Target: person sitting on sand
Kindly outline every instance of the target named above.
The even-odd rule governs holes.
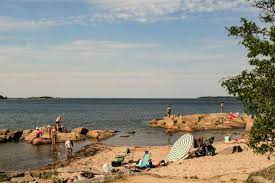
[[[57,132],[56,128],[54,125],[51,130],[51,136],[52,144],[56,144]]]
[[[43,135],[43,131],[41,130],[37,127],[36,128],[36,137],[41,137]]]
[[[72,155],[73,146],[73,142],[71,140],[67,140],[65,143],[66,152],[67,154],[67,158],[71,157]]]

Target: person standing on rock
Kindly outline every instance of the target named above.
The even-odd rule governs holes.
[[[51,130],[51,138],[53,146],[55,143],[56,145],[57,132],[56,128],[54,125]]]
[[[167,114],[170,119],[171,112],[171,108],[170,105],[168,105],[167,110]]]
[[[59,115],[56,119],[56,123],[55,121],[56,125],[56,130],[59,131],[61,123],[61,116]]]
[[[71,157],[72,155],[73,146],[73,142],[71,140],[67,140],[65,143],[66,152],[67,154],[67,158]]]
[[[220,107],[221,113],[224,113],[224,104],[223,100],[220,104]]]

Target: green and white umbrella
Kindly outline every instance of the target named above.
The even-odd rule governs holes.
[[[167,160],[170,161],[174,161],[187,158],[189,156],[188,154],[191,149],[193,145],[193,136],[190,134],[186,134],[182,136],[173,144],[172,149],[171,149],[169,154],[168,155]]]

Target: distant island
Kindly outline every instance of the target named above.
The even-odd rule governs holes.
[[[231,96],[202,96],[204,97],[199,97],[197,98],[204,99],[216,99],[214,98],[219,99],[234,99],[237,97]]]
[[[57,99],[57,97],[46,96],[42,96],[40,97],[30,97],[26,99]]]
[[[0,99],[7,99],[7,97],[5,96],[0,95]]]

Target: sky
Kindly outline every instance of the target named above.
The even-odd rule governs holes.
[[[12,97],[49,96],[59,97],[102,98],[188,98],[203,96],[223,96],[228,94],[221,86],[221,79],[235,75],[241,71],[248,68],[246,57],[246,50],[239,44],[237,39],[229,37],[225,27],[240,24],[240,17],[245,17],[254,21],[258,15],[257,10],[253,9],[246,0],[106,0],[0,0],[0,93]]]

